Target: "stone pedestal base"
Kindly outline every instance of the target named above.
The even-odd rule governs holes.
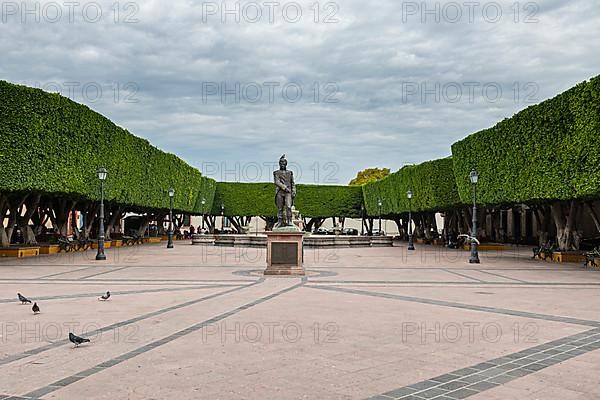
[[[303,232],[288,232],[275,231],[271,232],[267,232],[267,267],[263,275],[304,276],[305,271],[303,267]]]

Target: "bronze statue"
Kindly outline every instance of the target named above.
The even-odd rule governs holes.
[[[278,221],[275,227],[293,226],[292,215],[292,208],[296,194],[296,189],[293,176],[293,172],[287,170],[287,161],[284,153],[279,160],[279,165],[280,169],[273,172],[276,188],[275,203],[278,209]]]

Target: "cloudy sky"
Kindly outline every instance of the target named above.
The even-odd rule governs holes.
[[[0,79],[46,88],[85,104],[162,149],[176,154],[217,180],[262,181],[270,179],[272,166],[284,152],[302,183],[347,183],[359,170],[369,167],[388,167],[395,171],[404,165],[449,156],[451,143],[600,73],[600,9],[590,0],[497,1],[480,3],[383,0],[236,2],[167,1],[119,2],[113,0],[72,4],[65,2],[2,2],[0,29]]]

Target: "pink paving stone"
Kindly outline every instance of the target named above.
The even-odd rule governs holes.
[[[130,341],[110,330],[91,343],[74,350],[72,345],[51,346],[45,351],[0,366],[0,394],[22,395],[71,376],[216,316],[226,317],[41,397],[45,399],[159,399],[163,398],[206,399],[362,399],[518,351],[543,343],[589,330],[589,326],[452,307],[334,291],[323,289],[329,287],[396,295],[597,321],[595,308],[588,305],[598,303],[600,274],[575,264],[561,265],[529,260],[529,248],[512,249],[501,254],[482,252],[482,265],[468,265],[468,252],[428,247],[409,255],[402,247],[386,248],[306,250],[305,265],[310,274],[304,288],[300,278],[270,278],[258,282],[265,265],[264,252],[256,249],[207,248],[176,241],[174,249],[166,250],[163,244],[142,246],[136,250],[107,250],[107,263],[93,261],[93,251],[66,257],[47,256],[26,260],[1,261],[0,269],[0,313],[3,326],[0,359],[47,344],[22,341],[18,335],[6,335],[6,323],[94,323],[105,326],[156,311],[161,313],[135,323],[135,340]],[[600,355],[593,351],[471,397],[475,399],[573,399],[596,398]],[[82,297],[41,300],[42,314],[34,317],[29,307],[14,302],[17,290],[31,297],[77,295]],[[90,294],[109,290],[136,291],[162,288],[183,290],[118,295],[104,304]],[[499,327],[503,333],[493,340],[482,335],[482,327]],[[168,311],[160,311],[212,295],[218,296]],[[478,324],[472,341],[465,324]],[[464,330],[457,341],[454,336],[457,325]],[[407,335],[407,329],[418,327],[418,331]],[[257,326],[262,337],[256,338]]]

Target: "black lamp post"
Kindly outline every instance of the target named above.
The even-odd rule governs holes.
[[[410,189],[407,193],[407,196],[409,204],[409,212],[408,223],[409,233],[408,250],[415,250],[414,243],[413,243],[412,222],[412,206],[411,202],[412,202],[413,193]]]
[[[106,260],[106,257],[104,253],[104,243],[105,239],[104,222],[104,182],[107,176],[107,171],[103,166],[97,170],[98,177],[100,181],[101,191],[101,200],[99,214],[99,220],[98,243],[98,247],[97,251],[96,260]]]
[[[169,220],[169,224],[168,239],[167,248],[172,248],[174,247],[173,242],[173,199],[175,194],[175,190],[171,187],[168,191],[170,202]]]
[[[379,221],[378,226],[379,224],[379,236],[381,236],[381,223],[382,219],[381,215],[382,203],[382,199],[380,198],[378,199],[379,217]]]
[[[222,220],[221,229],[221,233],[223,232],[224,228],[224,207],[225,209],[223,202],[221,205],[221,214]]]
[[[364,203],[361,203],[361,236],[364,236],[364,227],[365,223],[364,212],[365,206],[364,208]]]
[[[470,174],[470,179],[473,186],[473,192],[474,196],[473,201],[473,207],[472,228],[471,239],[472,237],[471,246],[471,253],[469,262],[472,264],[479,264],[480,262],[478,254],[477,233],[477,204],[476,187],[478,180],[478,174],[476,170],[472,170]]]
[[[205,213],[204,209],[206,202],[207,201],[203,198],[201,202],[202,206],[202,215],[201,232],[199,233],[203,233],[204,231],[204,225]]]

